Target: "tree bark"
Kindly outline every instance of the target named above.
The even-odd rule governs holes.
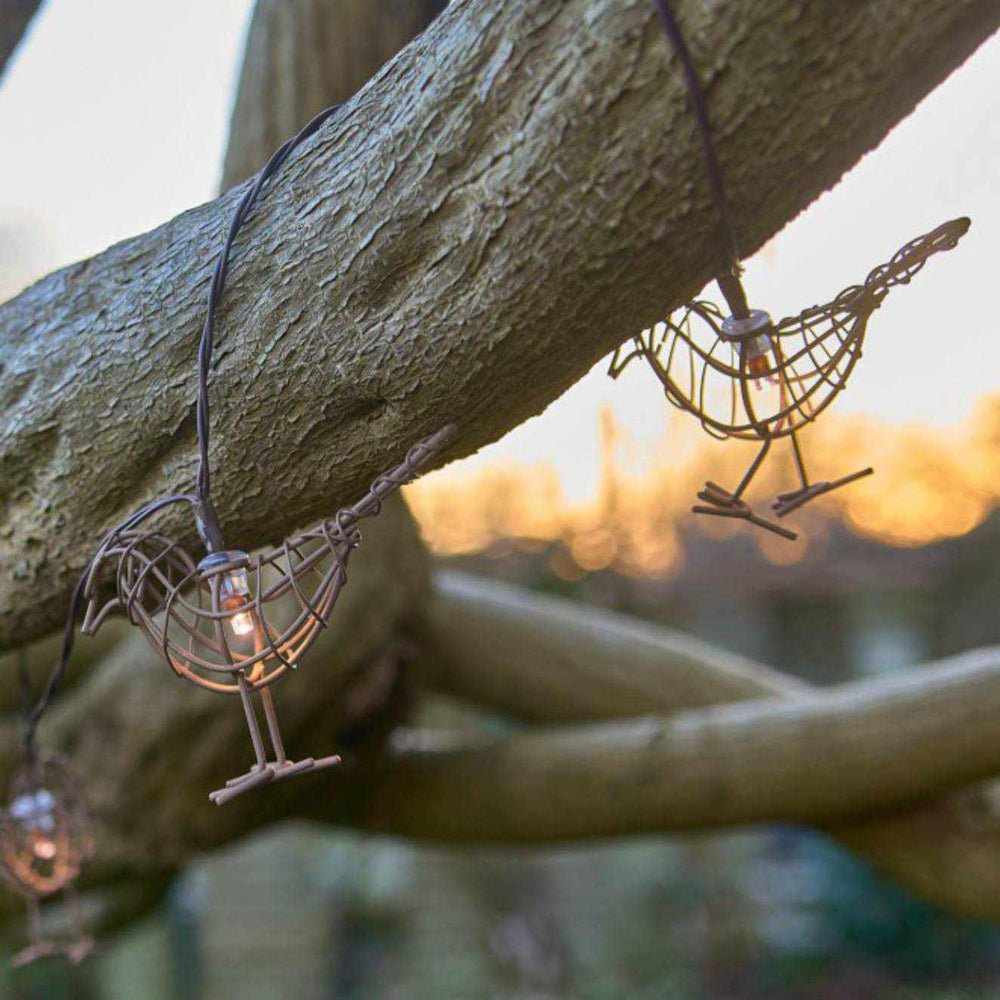
[[[697,288],[713,267],[708,208],[696,139],[659,29],[642,0],[526,0],[501,6],[469,0],[448,10],[425,35],[384,69],[279,177],[238,245],[213,386],[217,496],[232,543],[253,547],[340,505],[413,439],[460,415],[466,433],[455,453],[471,451],[541,408],[606,350]],[[516,736],[509,745],[445,752],[411,747],[380,761],[368,742],[329,780],[291,782],[217,810],[203,803],[206,791],[247,764],[244,727],[237,703],[180,685],[138,635],[129,633],[47,718],[46,737],[68,749],[92,791],[100,853],[87,878],[103,887],[166,875],[193,855],[284,816],[297,815],[421,836],[453,837],[466,801],[463,773],[485,782],[464,822],[471,837],[580,836],[607,832],[594,803],[575,803],[548,835],[530,810],[521,831],[486,827],[499,801],[514,802],[512,763],[528,748],[568,747],[582,766],[600,742],[622,755],[602,763],[609,785],[638,777],[651,783],[628,808],[634,829],[797,815],[824,822],[880,795],[877,776],[856,775],[842,794],[828,768],[806,803],[779,766],[777,776],[789,799],[727,797],[711,820],[700,789],[655,770],[690,751],[689,738],[760,738],[803,772],[796,725],[814,725],[815,739],[852,730],[851,713],[794,683],[734,659],[698,680],[699,652],[690,644],[677,661],[686,680],[657,710],[736,699],[757,681],[798,701],[695,713],[633,729]],[[194,354],[209,273],[237,192],[48,278],[0,309],[2,522],[0,526],[0,646],[18,647],[60,622],[70,583],[103,528],[142,501],[192,481]],[[874,4],[834,12],[742,0],[712,14],[683,5],[699,63],[711,66],[711,99],[748,251],[830,184],[996,27],[1000,13],[985,1],[912,5]],[[350,728],[388,726],[376,714],[399,679],[398,660],[385,643],[413,628],[427,593],[425,555],[400,504],[368,532],[329,636],[317,643],[301,672],[276,692],[290,751],[322,753]],[[996,699],[989,660],[962,674],[928,675],[928,693],[948,691],[947,705],[977,739],[973,761],[955,749],[889,794],[889,802],[911,801],[994,768],[994,744],[965,695]],[[655,638],[649,633],[636,662],[601,680],[599,655],[584,670],[601,693],[565,681],[535,686],[532,697],[560,698],[562,717],[631,713],[656,700]],[[846,832],[868,853],[916,870],[936,829],[929,821],[922,846],[906,816]],[[565,796],[577,787],[570,757],[544,754],[527,776]],[[916,691],[866,691],[886,717],[921,704]],[[728,752],[701,755],[706,782],[732,780],[741,763]],[[238,177],[270,137],[253,131],[226,169]],[[505,696],[483,675],[476,698],[499,705]],[[900,754],[927,732],[902,726]],[[271,73],[274,63],[248,55],[246,72]],[[967,842],[948,826],[950,858]],[[546,637],[530,628],[521,639],[526,651]],[[4,747],[13,748],[17,724],[8,719]],[[981,849],[962,874],[986,867]],[[183,525],[164,518],[166,529],[188,539]],[[803,76],[825,81],[802,93]],[[615,643],[592,632],[589,646]],[[248,79],[245,94],[268,92]],[[918,721],[936,725],[925,704]]]
[[[449,457],[470,453],[544,408],[607,351],[698,290],[718,261],[700,149],[675,64],[647,0],[521,0],[505,4],[470,0],[450,6],[423,35],[392,61],[288,164],[238,241],[212,385],[216,501],[232,544],[252,549],[350,500],[407,444],[453,420],[463,432]],[[43,280],[0,309],[3,513],[0,523],[0,648],[20,645],[58,625],[72,584],[100,532],[146,499],[190,485],[194,474],[195,349],[210,270],[239,192],[232,193]],[[1000,9],[989,0],[936,0],[804,6],[781,0],[742,0],[722,6],[679,6],[709,88],[719,145],[746,253],[755,249],[839,177],[998,26]],[[165,529],[190,541],[191,527],[165,515]],[[873,248],[858,265],[864,270],[888,248]]]
[[[553,678],[531,695],[552,704],[551,717],[565,723],[572,711],[611,722],[497,736],[400,732],[387,754],[371,739],[348,756],[338,774],[286,783],[215,810],[206,803],[205,791],[244,766],[249,750],[236,702],[180,685],[137,635],[127,640],[54,709],[46,730],[82,771],[97,820],[98,859],[88,868],[87,881],[102,888],[165,876],[198,854],[289,815],[436,842],[546,843],[771,821],[816,823],[922,896],[959,913],[998,920],[997,822],[987,811],[978,825],[961,797],[934,798],[997,771],[1000,744],[993,721],[1000,703],[1000,653],[985,649],[897,677],[817,692],[790,682],[787,702],[775,696],[772,673],[672,633],[593,609],[588,612],[551,599],[538,601],[526,634],[507,633],[512,608],[524,607],[524,595],[447,576],[429,626],[407,618],[416,596],[415,574],[399,564],[401,539],[382,534],[372,538],[372,558],[358,562],[331,629],[297,677],[279,688],[278,706],[292,749],[317,754],[342,743],[344,730],[361,722],[372,728],[370,707],[385,705],[384,689],[398,682],[393,656],[383,657],[385,622],[402,622],[432,662],[459,649],[464,667],[450,663],[426,676],[452,694],[469,695],[462,677],[497,671],[509,696],[484,699],[477,680],[471,685],[475,701],[540,720],[547,710],[522,711],[518,687],[532,675]],[[693,678],[701,674],[720,697],[766,699],[684,711],[681,700],[705,701]],[[494,653],[475,663],[470,629],[477,629]],[[660,718],[623,719],[643,706]]]
[[[379,68],[424,29],[445,6],[448,0],[260,0],[254,8],[233,111],[233,122],[225,155],[222,184],[223,191],[255,174],[275,149],[324,108],[349,99],[377,72]]]
[[[0,77],[2,77],[10,58],[16,49],[36,12],[41,4],[41,0],[5,0],[0,13]]]

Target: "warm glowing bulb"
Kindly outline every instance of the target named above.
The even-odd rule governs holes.
[[[758,381],[766,376],[772,365],[770,357],[772,346],[770,339],[765,333],[754,338],[747,345],[747,365],[749,373]]]
[[[238,636],[245,636],[253,633],[255,627],[252,612],[244,612],[233,615],[229,621],[230,626],[234,634]]]
[[[57,848],[55,843],[52,839],[38,834],[34,839],[32,846],[33,852],[38,859],[44,861],[50,861],[54,859],[57,852]]]
[[[238,569],[225,574],[222,578],[220,586],[221,605],[224,610],[234,610],[246,608],[249,603],[249,587],[246,569]],[[244,637],[253,633],[255,629],[255,617],[252,610],[242,610],[228,618],[228,623],[234,635]]]

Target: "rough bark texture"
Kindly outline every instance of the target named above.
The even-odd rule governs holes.
[[[31,20],[41,4],[41,0],[5,0],[0,10],[0,77],[2,77],[9,59],[17,47]]]
[[[233,114],[233,125],[226,150],[222,186],[224,190],[252,176],[278,146],[322,109],[350,98],[387,61],[423,29],[446,5],[446,0],[262,0],[254,8]]]
[[[455,573],[440,572],[418,634],[421,656],[415,665],[429,687],[506,715],[536,723],[621,719],[650,714],[661,716],[716,704],[759,699],[827,699],[828,692],[818,692],[794,678],[708,646],[685,635],[625,617]],[[993,784],[987,783],[924,801],[876,819],[824,825],[825,830],[917,894],[958,914],[1000,920],[1000,871],[995,863],[1000,840]],[[844,732],[803,733],[786,746],[787,757],[773,772],[781,784],[800,761],[802,788],[786,786],[789,806],[799,810],[819,776],[811,766],[813,759],[824,763],[835,747],[858,753],[855,734],[885,719],[883,693],[865,693]],[[904,732],[928,711],[933,723],[943,722],[948,731],[942,744],[915,739],[916,753],[959,750],[958,765],[970,763],[961,747],[968,737],[970,758],[983,775],[994,773],[992,740],[970,735],[963,722],[943,710],[940,684],[952,667],[940,672],[916,671],[901,684],[922,687],[919,710],[903,721]],[[960,713],[976,713],[994,697],[1000,653],[985,649],[958,661]],[[591,770],[584,764],[563,789],[585,803],[600,800]],[[826,792],[852,796],[852,766],[838,755],[844,775],[834,774]],[[705,750],[716,775],[733,747],[729,739],[719,739]],[[887,772],[878,774],[881,748],[853,766],[866,779],[889,779]],[[874,806],[885,814],[894,790],[855,805],[861,813]],[[488,820],[465,808],[464,815],[486,837]],[[888,765],[917,768],[910,747]],[[519,780],[509,768],[492,771],[494,781]],[[607,747],[623,779],[630,763]],[[688,723],[706,732],[703,720],[687,715]],[[985,703],[980,701],[982,681],[990,688]],[[719,788],[719,781],[705,785],[709,796]],[[604,799],[609,814],[620,811]],[[738,797],[718,810],[738,805]],[[423,787],[424,802],[434,800]]]
[[[467,454],[544,408],[610,348],[694,292],[713,272],[712,222],[698,144],[674,62],[647,0],[469,0],[451,5],[420,38],[387,65],[287,167],[238,242],[213,383],[215,484],[220,513],[232,544],[253,548],[351,499],[406,444],[452,420],[463,428],[451,455]],[[0,648],[25,642],[58,624],[73,579],[102,529],[151,496],[190,484],[194,473],[194,355],[210,267],[238,193],[233,193],[40,282],[0,309],[3,513],[0,522]],[[935,0],[838,5],[743,0],[725,5],[678,5],[709,88],[719,144],[746,253],[754,249],[829,186],[998,26],[1000,8],[990,0]],[[190,537],[182,525],[163,518],[169,530]]]

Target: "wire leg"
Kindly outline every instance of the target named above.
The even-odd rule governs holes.
[[[873,474],[873,468],[868,467],[833,481],[821,481],[788,493],[779,494],[772,504],[772,508],[778,517],[783,517],[819,496]]]
[[[760,450],[747,470],[735,492],[731,493],[721,486],[711,481],[706,483],[704,489],[698,493],[698,498],[704,502],[691,508],[694,513],[745,520],[749,523],[762,528],[789,540],[797,540],[796,533],[758,515],[740,497],[749,486],[764,460],[771,446],[771,437],[763,437]]]
[[[11,958],[11,965],[15,968],[30,964],[38,959],[53,954],[54,948],[51,943],[43,939],[39,903],[35,896],[25,895],[28,930],[28,944]]]
[[[263,688],[260,693],[272,745],[275,753],[275,760],[280,766],[288,760],[284,748],[280,731],[273,697],[269,688]]]
[[[83,913],[79,895],[74,884],[70,884],[66,891],[67,903],[70,908],[74,941],[66,947],[66,955],[73,964],[78,964],[91,953],[94,946],[94,939],[87,934],[84,926]]]
[[[741,480],[736,490],[732,495],[733,499],[737,501],[741,499],[742,495],[749,486],[770,449],[771,445],[771,439],[770,436],[763,438],[763,442],[760,450]]]
[[[27,906],[28,928],[29,944],[36,949],[42,942],[42,935],[40,911],[40,906],[38,901],[35,897],[31,896],[26,899]]]
[[[801,483],[803,489],[807,489],[810,485],[806,471],[802,454],[796,431],[791,429],[790,434],[794,458]]]
[[[258,769],[264,769],[267,764],[265,752],[257,718],[250,697],[249,685],[244,675],[241,671],[238,675],[239,690],[254,750]]]

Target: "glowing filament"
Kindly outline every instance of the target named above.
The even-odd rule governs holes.
[[[56,857],[57,849],[55,842],[51,838],[37,833],[33,839],[32,848],[34,854],[40,861],[51,861]]]
[[[223,610],[236,611],[249,605],[249,587],[246,569],[239,569],[230,572],[223,576],[220,585],[220,603]],[[252,634],[256,630],[255,615],[252,608],[233,614],[227,621],[234,635],[244,637]]]
[[[747,347],[748,371],[758,381],[766,376],[771,366],[770,354],[772,350],[772,345],[770,339],[766,334],[761,334],[748,343]]]

